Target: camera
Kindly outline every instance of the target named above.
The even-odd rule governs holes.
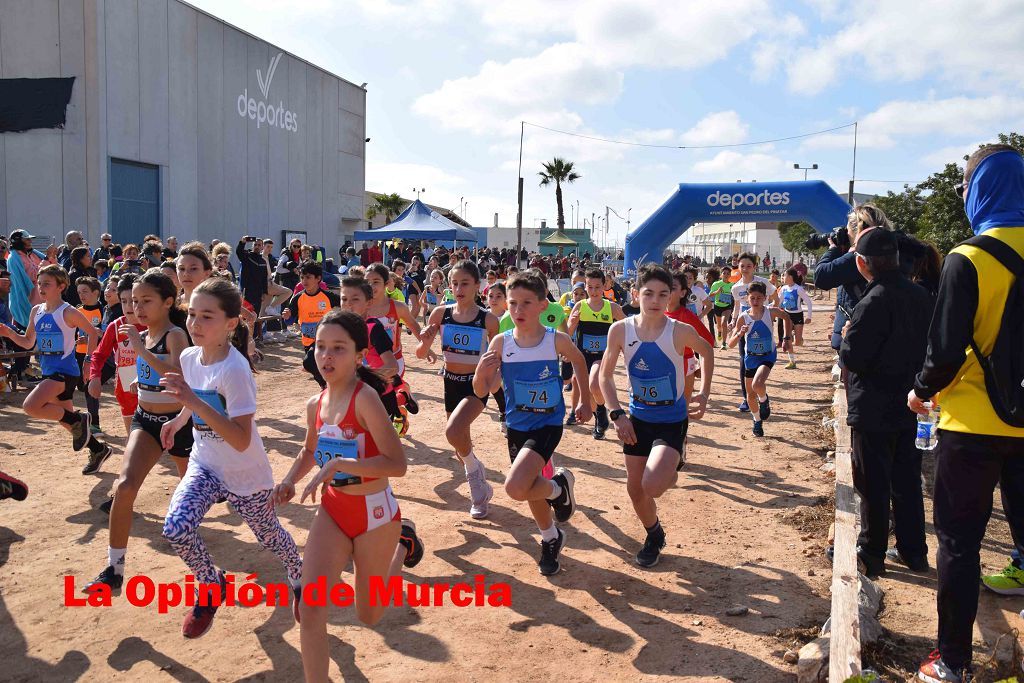
[[[837,246],[844,250],[849,248],[851,244],[847,227],[841,226],[836,228],[830,233],[827,234],[815,233],[809,236],[804,244],[804,248],[813,250],[827,248],[830,241],[834,242]]]

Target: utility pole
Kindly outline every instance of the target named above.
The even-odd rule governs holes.
[[[515,262],[517,266],[521,265],[520,260],[522,249],[522,225],[524,184],[522,174],[523,139],[524,139],[525,122],[521,120],[521,129],[518,176],[518,206],[516,227],[517,231],[517,249],[515,257]]]

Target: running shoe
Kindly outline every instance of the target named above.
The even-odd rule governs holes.
[[[110,457],[113,451],[111,446],[107,444],[102,444],[100,451],[90,451],[87,463],[82,470],[83,476],[97,472],[102,464]]]
[[[563,392],[566,393],[571,393],[572,388],[571,383],[569,384],[565,384],[563,388]]]
[[[750,408],[748,404],[747,400],[744,399],[739,406],[739,411],[745,413],[750,412]]]
[[[556,527],[556,530],[558,534],[557,538],[550,541],[541,541],[541,555],[538,565],[540,573],[545,576],[550,576],[556,574],[560,571],[560,566],[558,558],[561,550],[564,544],[565,534],[561,529]]]
[[[98,424],[91,424],[90,427],[90,432],[92,436],[99,437],[105,437],[106,435]]]
[[[411,391],[404,390],[402,392],[405,397],[405,406],[409,414],[418,414],[419,410],[418,402],[414,398]]]
[[[194,639],[201,637],[209,630],[212,625],[218,606],[211,605],[203,606],[199,605],[198,600],[196,605],[190,609],[185,618],[182,628],[182,634],[185,638]],[[222,599],[226,592],[226,581],[223,572],[219,572]]]
[[[71,426],[71,432],[73,439],[73,449],[76,453],[86,446],[90,438],[91,415],[86,411],[85,413],[78,413],[79,419],[75,424]]]
[[[1020,568],[1011,560],[1000,573],[982,576],[982,583],[990,590],[996,593],[1004,595],[1024,595],[1024,569]]]
[[[868,578],[873,579],[886,575],[885,562],[885,557],[879,558],[872,557],[865,552],[861,546],[857,547],[857,561],[858,571]]]
[[[763,437],[764,433],[762,421],[753,421],[752,432],[754,436]]]
[[[725,342],[722,342],[720,349],[725,350],[727,349],[727,346]]]
[[[576,415],[574,410],[569,410],[568,413],[569,413],[565,423],[566,426],[573,426],[577,424]]]
[[[786,369],[795,369],[797,368],[797,364],[793,361],[789,361],[785,366]]]
[[[405,547],[406,551],[406,556],[402,564],[407,568],[413,568],[422,560],[424,553],[424,548],[420,539],[416,533],[415,523],[407,519],[402,519],[402,525],[399,543]]]
[[[493,496],[493,487],[486,481],[485,474],[485,470],[481,462],[480,467],[475,471],[467,474],[467,481],[469,484],[472,502],[470,512],[472,519],[482,519],[486,518],[489,512],[489,502]]]
[[[84,585],[83,593],[90,593],[91,589],[101,584],[107,585],[112,591],[119,591],[122,587],[124,578],[122,574],[117,574],[113,566],[108,566],[94,579]]]
[[[658,529],[660,530],[654,533],[648,532],[645,542],[642,548],[635,557],[636,564],[647,569],[653,567],[659,562],[661,550],[666,546],[666,535],[663,529]]]
[[[553,509],[556,520],[563,523],[569,520],[576,510],[576,503],[573,490],[575,481],[574,476],[570,470],[560,467],[556,469],[552,480],[558,483],[562,490],[562,494],[556,499],[548,501]]]
[[[97,509],[101,512],[105,514],[109,515],[113,502],[113,498],[109,496],[104,502],[99,505]]]
[[[0,472],[0,499],[12,498],[19,501],[25,500],[28,494],[28,488],[25,483],[5,473]]]
[[[771,415],[770,398],[766,396],[765,401],[759,403],[759,416],[762,421],[769,419]]]
[[[909,558],[905,557],[895,548],[889,548],[885,554],[885,560],[902,565],[916,573],[924,573],[930,571],[930,566],[926,557],[920,558]]]
[[[974,679],[969,668],[955,670],[944,663],[938,650],[934,650],[930,655],[927,661],[921,664],[916,676],[917,680],[924,681],[928,683],[965,683]]]
[[[296,623],[301,623],[300,616],[300,608],[302,592],[302,586],[292,586],[293,594],[293,598],[292,609],[293,617]]]

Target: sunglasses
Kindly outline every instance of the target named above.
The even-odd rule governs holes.
[[[966,188],[965,182],[959,182],[954,185],[954,189],[959,197],[962,199],[964,199]]]

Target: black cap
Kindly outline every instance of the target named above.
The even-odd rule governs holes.
[[[35,239],[35,236],[24,230],[19,229],[11,232],[9,238],[11,241],[18,240],[31,239]]]
[[[898,253],[898,241],[896,235],[892,232],[883,228],[871,228],[861,233],[858,237],[855,249],[855,252],[863,256],[880,256],[894,254]]]

